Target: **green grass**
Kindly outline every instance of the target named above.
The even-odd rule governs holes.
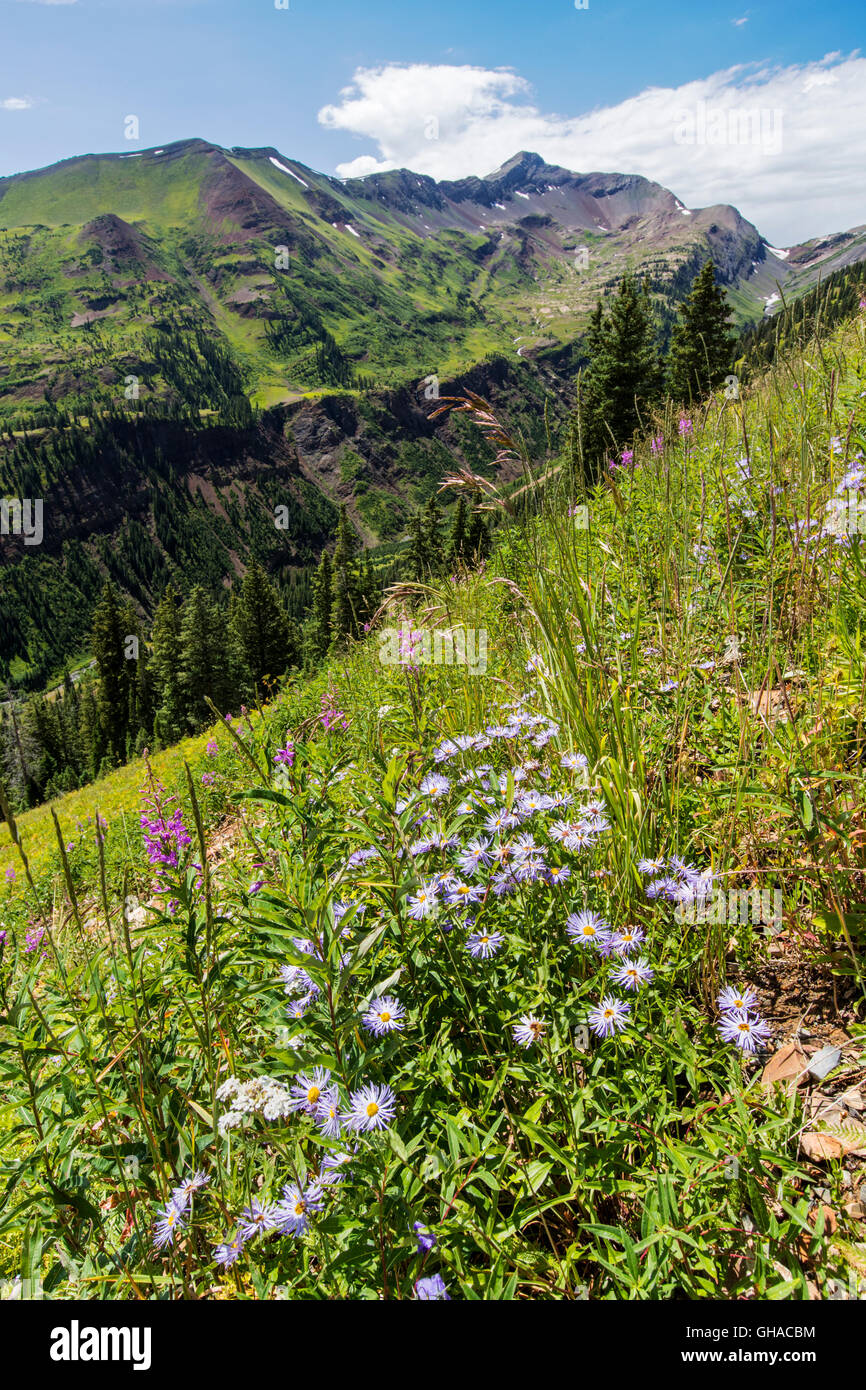
[[[20,818],[20,836],[35,865],[25,899],[7,899],[9,932],[0,967],[5,1022],[0,1067],[12,1123],[0,1140],[7,1199],[0,1235],[8,1275],[34,1250],[49,1297],[363,1299],[411,1298],[418,1277],[440,1274],[454,1300],[808,1300],[865,1273],[862,1227],[844,1208],[863,1176],[859,1155],[813,1162],[801,1147],[807,1094],[762,1087],[761,1066],[721,1040],[716,995],[724,982],[757,983],[786,968],[819,999],[808,1020],[818,1042],[841,1026],[846,1055],[819,1089],[830,1096],[864,1078],[864,728],[866,568],[861,539],[804,543],[798,523],[818,516],[866,440],[866,335],[862,319],[785,360],[734,404],[718,396],[693,413],[686,433],[670,410],[652,424],[663,450],[639,444],[635,464],[586,491],[564,469],[533,485],[534,458],[525,458],[533,508],[506,528],[486,569],[396,592],[377,630],[314,677],[296,677],[253,725],[221,730],[219,759],[202,758],[203,737],[155,764],[163,781],[176,780],[185,756],[194,775],[180,802],[192,842],[162,893],[133,833],[141,765],[56,805],[65,833],[80,808],[107,816],[107,894],[101,894],[98,846],[52,851],[45,811]],[[496,774],[484,786],[495,810],[511,809],[521,785],[575,799],[504,834],[533,833],[548,863],[572,869],[560,887],[522,879],[511,895],[485,894],[472,929],[500,932],[502,949],[486,962],[467,953],[466,928],[443,903],[430,918],[407,910],[420,885],[455,863],[449,841],[477,836],[492,805],[465,807],[479,762]],[[649,897],[639,859],[677,856],[729,887],[782,892],[782,930],[773,936],[757,921],[685,923],[666,899]],[[391,1086],[395,1111],[382,1131],[328,1138],[306,1114],[280,1112],[286,1087],[318,1065],[331,1071],[342,1111],[364,1085]],[[256,1237],[229,1271],[216,1268],[211,1253],[252,1197],[278,1201],[287,1182],[311,1189],[309,1233]],[[612,978],[613,966],[565,934],[570,912],[592,908],[617,930],[639,925],[654,978],[633,996]],[[382,664],[382,628],[484,631],[488,665]],[[152,1226],[173,1185],[199,1168],[211,1177],[174,1249],[153,1253]],[[580,754],[608,824],[569,853],[549,831],[591,795],[562,754]],[[405,1027],[377,1040],[362,1023],[371,999],[393,993],[406,1010]],[[632,1006],[627,1027],[606,1040],[589,1033],[592,1007],[609,991]],[[773,1048],[787,1042],[800,1014],[783,993],[762,993]],[[277,1117],[251,1095],[244,1123],[232,1121],[231,1091],[267,1076]],[[350,1138],[355,1147],[345,1183],[316,1188],[322,1162]],[[507,727],[445,761],[434,756],[443,739]],[[524,1014],[544,1022],[539,1044],[518,1047],[512,1030]],[[436,1249],[423,1260],[410,1230],[416,1220],[436,1231]],[[47,927],[44,957],[22,944],[35,922]],[[452,785],[439,796],[421,786],[426,775],[445,770]],[[311,993],[298,1015],[285,1011],[295,985]],[[327,731],[318,717],[323,703],[345,714]],[[289,769],[274,760],[289,738],[295,750]],[[517,700],[535,721],[514,729]],[[576,503],[588,507],[587,530],[569,512]]]

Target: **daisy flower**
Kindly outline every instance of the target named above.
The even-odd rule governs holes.
[[[522,1047],[527,1048],[540,1041],[545,1031],[547,1024],[531,1015],[527,1014],[521,1017],[519,1024],[513,1026],[512,1031],[515,1042]]]
[[[348,1115],[346,1121],[347,1127],[363,1131],[371,1131],[388,1127],[394,1118],[396,1110],[396,1097],[389,1086],[370,1084],[350,1095]]]
[[[621,955],[627,955],[641,945],[645,939],[645,932],[638,926],[626,926],[615,933],[613,940],[614,951]]]
[[[494,931],[481,930],[468,937],[466,944],[466,949],[473,958],[488,959],[498,952],[504,943],[504,938],[502,934]]]
[[[232,1237],[227,1237],[225,1241],[213,1249],[213,1256],[215,1263],[225,1268],[232,1266],[242,1253],[244,1242],[239,1231]]]
[[[280,1221],[279,1228],[281,1234],[289,1234],[295,1237],[301,1237],[309,1227],[309,1218],[311,1214],[322,1210],[324,1203],[324,1195],[320,1187],[315,1182],[304,1191],[296,1184],[292,1183],[283,1187],[283,1201],[278,1208]]]
[[[746,1011],[753,1009],[758,1004],[758,997],[756,992],[751,986],[741,987],[729,986],[720,993],[717,1001],[719,1009],[724,1013]]]
[[[763,1020],[742,1010],[723,1014],[719,1028],[722,1038],[726,1041],[734,1043],[743,1052],[752,1055],[758,1050],[759,1045],[771,1036],[771,1030]]]
[[[568,935],[580,944],[586,946],[592,946],[609,939],[611,934],[609,926],[599,914],[589,910],[585,910],[577,913],[570,914],[566,920],[566,930]]]
[[[640,986],[651,981],[654,976],[654,970],[644,961],[640,959],[632,961],[627,961],[612,973],[612,980],[617,983],[632,991],[637,991]]]
[[[609,995],[603,998],[598,1006],[590,1012],[588,1019],[589,1024],[593,1032],[599,1037],[609,1037],[622,1030],[627,1026],[629,1019],[630,1005]]]
[[[315,1115],[318,1104],[323,1093],[328,1087],[331,1080],[331,1074],[329,1070],[318,1066],[314,1071],[312,1077],[302,1074],[297,1076],[290,1092],[290,1109],[295,1110],[302,1110],[311,1115]]]
[[[184,1229],[184,1209],[172,1198],[164,1208],[157,1212],[158,1218],[154,1226],[154,1246],[159,1250],[173,1245],[177,1232]]]
[[[409,916],[415,920],[421,920],[429,917],[436,911],[437,899],[435,889],[429,885],[419,889],[415,895],[409,898],[407,911]]]
[[[240,1214],[238,1234],[244,1242],[261,1234],[265,1234],[276,1229],[279,1223],[279,1210],[275,1203],[260,1203],[257,1199],[253,1199],[248,1207]]]
[[[339,1093],[338,1088],[335,1084],[323,1092],[317,1105],[315,1117],[320,1133],[329,1138],[338,1138],[341,1133],[343,1119],[339,1107]]]
[[[384,996],[373,1000],[370,1005],[362,1020],[365,1027],[377,1037],[382,1036],[392,1031],[404,1029],[405,1023],[405,1009],[396,997]]]

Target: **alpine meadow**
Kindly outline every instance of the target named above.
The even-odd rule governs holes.
[[[160,3],[0,0],[0,483],[0,1300],[44,1309],[41,1362],[127,1361],[142,1370],[202,1365],[153,1314],[159,1304],[321,1302],[459,1301],[666,1304],[658,1327],[639,1324],[621,1368],[705,1360],[828,1361],[849,1304],[866,1294],[866,198],[847,153],[866,140],[866,64],[850,39],[858,17],[844,0],[799,19],[774,2],[759,12],[556,0],[537,8],[443,2],[431,28],[396,4]],[[278,1334],[258,1307],[244,1335]]]

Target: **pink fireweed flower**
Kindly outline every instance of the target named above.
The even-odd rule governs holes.
[[[656,436],[651,439],[650,447],[652,455],[658,455],[664,452],[664,441],[663,436]]]
[[[684,438],[692,435],[693,431],[693,422],[687,417],[682,417],[679,421],[678,427],[680,436]]]
[[[277,751],[273,759],[274,763],[283,764],[289,767],[293,766],[295,755],[294,745],[289,741],[285,747]]]
[[[621,453],[621,461],[622,465],[627,467],[632,465],[634,460],[634,450],[626,450]]]

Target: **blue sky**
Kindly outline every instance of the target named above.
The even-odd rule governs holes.
[[[135,148],[124,140],[124,117],[139,116],[142,149],[196,134],[225,145],[270,145],[325,172],[361,172],[404,162],[440,177],[486,172],[528,141],[546,157],[579,169],[604,168],[646,173],[673,188],[689,204],[734,201],[748,217],[770,219],[768,235],[787,242],[866,220],[862,178],[838,153],[840,144],[863,146],[864,61],[855,56],[866,31],[863,1],[738,6],[725,0],[696,0],[686,3],[592,0],[580,11],[571,0],[291,0],[289,10],[277,9],[273,0],[0,0],[0,175],[33,168],[79,153]],[[674,115],[706,103],[755,103],[785,114],[786,148],[757,135],[747,150],[688,147],[670,136]],[[432,116],[440,123],[435,142],[419,133]],[[355,98],[340,95],[355,82]]]

